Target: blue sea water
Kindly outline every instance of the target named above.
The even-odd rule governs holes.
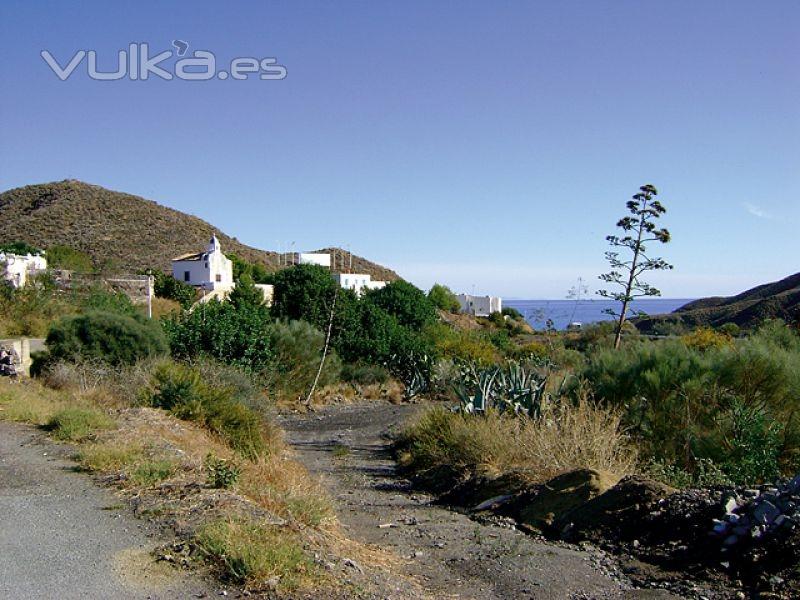
[[[619,303],[603,299],[561,300],[507,300],[503,299],[503,306],[517,309],[535,329],[545,329],[548,318],[552,320],[556,329],[561,330],[565,329],[570,322],[579,322],[584,325],[615,318],[603,312],[609,308],[619,311]],[[641,311],[651,315],[669,313],[691,301],[691,299],[678,299],[648,298],[635,300],[630,307],[630,311]]]

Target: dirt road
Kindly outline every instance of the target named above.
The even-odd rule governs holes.
[[[74,464],[65,459],[69,449],[50,442],[34,428],[0,421],[0,598],[19,599],[28,598],[62,600],[95,598],[107,600],[128,599],[180,599],[215,595],[210,585],[181,574],[165,564],[155,562],[149,553],[160,541],[147,528],[147,523],[134,517],[110,491],[98,487],[86,476],[73,472]]]
[[[368,404],[329,407],[308,415],[287,415],[280,418],[291,443],[309,469],[325,481],[337,503],[339,517],[351,538],[392,550],[405,559],[404,574],[416,578],[431,597],[483,600],[507,599],[676,598],[665,590],[635,590],[615,573],[614,561],[599,551],[543,542],[507,526],[479,523],[460,513],[432,504],[429,496],[412,491],[407,483],[396,477],[385,433],[417,410],[416,405]]]

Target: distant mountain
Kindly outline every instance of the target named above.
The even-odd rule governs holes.
[[[767,318],[780,318],[790,322],[800,322],[800,272],[776,282],[761,285],[731,297],[710,297],[690,302],[670,314],[649,316],[635,321],[638,328],[645,332],[657,329],[658,324],[676,322],[691,326],[698,326],[702,325],[715,327],[730,322],[745,328],[752,327]]]
[[[227,235],[206,221],[143,198],[75,180],[31,185],[0,193],[0,242],[22,241],[44,249],[54,245],[66,245],[90,254],[95,265],[109,272],[131,272],[147,268],[169,269],[172,257],[205,249],[212,234],[216,233],[226,253],[234,253],[244,260],[265,265],[270,272],[280,269],[279,253],[250,247]],[[392,281],[400,278],[395,272],[358,256],[352,255],[352,271],[370,274],[374,279]],[[337,249],[337,265],[350,266],[350,257],[345,251]]]

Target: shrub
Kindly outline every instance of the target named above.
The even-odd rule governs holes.
[[[455,294],[447,287],[437,283],[432,286],[428,293],[429,300],[438,308],[447,312],[456,313],[460,311],[460,304]]]
[[[692,332],[681,337],[681,339],[688,347],[703,351],[711,349],[718,349],[732,345],[732,338],[725,334],[709,328],[698,328]]]
[[[290,322],[278,322],[271,325],[268,332],[271,345],[274,350],[274,367],[277,387],[287,394],[294,395],[308,392],[318,372],[325,342],[325,335],[309,323],[302,321],[292,321]],[[318,384],[322,386],[335,382],[339,375],[341,364],[335,352],[330,348]]]
[[[160,460],[147,460],[138,465],[133,471],[131,475],[132,481],[138,485],[148,487],[170,478],[174,475],[177,470],[177,466],[175,462],[171,460],[162,459]]]
[[[727,322],[717,328],[717,329],[721,334],[726,335],[732,338],[740,337],[741,333],[741,328],[737,324],[732,322]]]
[[[339,290],[329,271],[321,266],[304,264],[294,266],[279,272],[274,276],[274,289],[272,313],[275,318],[291,321],[296,320],[303,320],[322,330],[326,329],[330,319],[330,312],[334,296],[337,295],[337,307],[343,303],[343,296],[347,295],[343,290]]]
[[[237,307],[228,302],[220,303],[215,300],[197,306],[193,311],[182,316],[163,322],[173,357],[190,359],[202,355],[254,371],[260,371],[267,367],[272,357],[272,352],[268,337],[268,328],[270,321],[268,310],[262,306],[245,306]]]
[[[45,426],[56,439],[75,442],[84,440],[92,436],[97,430],[114,428],[114,422],[108,415],[95,409],[73,407],[61,410],[52,416]]]
[[[76,297],[76,303],[82,311],[88,312],[95,311],[120,314],[135,317],[139,317],[139,312],[128,296],[121,292],[117,292],[104,289],[98,285],[94,285],[85,291],[80,292],[80,296]]]
[[[85,314],[64,318],[51,327],[46,339],[48,360],[72,362],[89,359],[98,359],[113,365],[132,364],[141,359],[166,353],[168,347],[163,333],[158,323],[140,318],[136,318],[116,313],[92,311]]]
[[[503,316],[507,316],[511,319],[525,322],[524,316],[516,309],[512,307],[504,307],[501,312]]]
[[[424,333],[425,337],[434,348],[437,355],[447,358],[485,364],[491,364],[499,361],[501,357],[497,347],[490,340],[484,332],[456,329],[444,323],[437,323],[426,327]]]
[[[0,244],[0,252],[1,252],[19,255],[42,255],[42,250],[22,241],[15,241],[13,242]]]
[[[251,410],[235,399],[233,392],[230,388],[213,386],[205,382],[200,371],[194,367],[177,363],[165,363],[156,368],[150,389],[146,391],[147,399],[152,406],[167,410],[179,418],[197,422],[219,435],[237,452],[246,458],[254,459],[263,454],[268,450],[265,438],[264,422]]]
[[[623,432],[620,413],[580,399],[576,404],[567,403],[554,405],[538,419],[520,419],[490,411],[481,416],[452,412],[440,407],[431,408],[406,424],[396,440],[395,447],[401,468],[429,487],[442,490],[466,478],[484,474],[497,475],[511,471],[522,472],[531,482],[542,482],[562,472],[577,468],[594,468],[622,475],[632,472],[636,462],[636,454]]]
[[[385,384],[389,378],[389,373],[383,366],[360,363],[350,363],[342,366],[340,376],[343,381],[360,385]]]
[[[382,309],[391,316],[395,317],[400,325],[418,331],[436,320],[436,314],[433,302],[420,290],[408,282],[400,280],[389,283],[385,287],[369,291],[365,294],[364,301],[372,304]]]
[[[236,463],[217,457],[212,454],[208,454],[204,461],[204,469],[206,473],[207,484],[213,488],[224,489],[228,489],[235,486],[241,474],[241,469]]]
[[[197,299],[197,293],[194,287],[167,274],[159,270],[150,270],[154,276],[154,292],[157,297],[172,300],[179,303],[184,310],[188,310],[193,305]]]

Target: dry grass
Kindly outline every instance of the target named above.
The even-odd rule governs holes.
[[[442,408],[434,408],[420,415],[405,427],[398,440],[399,462],[403,468],[431,484],[446,484],[441,477],[459,479],[482,474],[493,476],[512,471],[522,472],[532,482],[543,482],[562,472],[585,467],[611,472],[621,476],[633,472],[638,457],[622,429],[619,414],[584,399],[574,404],[566,404],[550,409],[539,419],[526,419],[499,415],[493,411],[481,416],[453,413]]]

